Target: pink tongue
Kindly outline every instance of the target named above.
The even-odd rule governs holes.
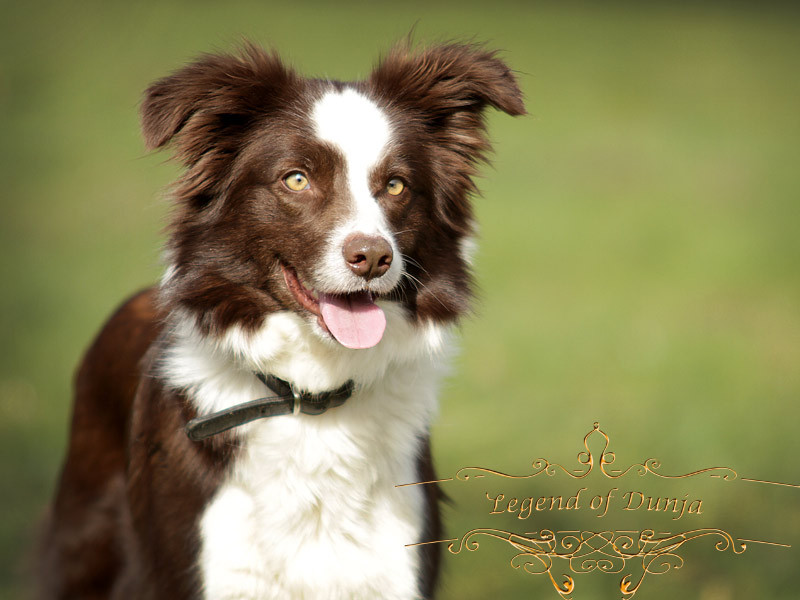
[[[375,346],[382,338],[386,324],[386,319],[384,313],[372,300],[367,292],[342,295],[330,295],[322,293],[319,296],[319,304],[323,319],[331,334],[345,347],[355,349],[363,349]]]

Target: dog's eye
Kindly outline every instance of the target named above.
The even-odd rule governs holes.
[[[283,179],[284,184],[291,190],[299,192],[310,188],[309,182],[306,176],[300,172],[292,172]]]
[[[401,194],[405,188],[404,183],[400,179],[394,178],[387,183],[386,190],[390,195],[397,196]]]

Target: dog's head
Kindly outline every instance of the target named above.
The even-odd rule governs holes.
[[[248,331],[258,328],[270,312],[291,310],[306,316],[348,348],[368,347],[379,343],[386,321],[375,299],[401,303],[412,320],[452,321],[466,310],[472,293],[466,253],[473,227],[469,197],[474,190],[475,167],[490,148],[485,136],[484,111],[490,105],[514,116],[525,113],[520,91],[509,67],[479,46],[451,44],[417,51],[405,46],[392,50],[365,81],[350,83],[301,78],[274,55],[250,45],[239,56],[208,55],[150,86],[142,106],[143,131],[148,147],[158,148],[170,143],[186,170],[174,189],[177,201],[168,248],[170,271],[162,287],[167,309],[179,308],[193,315],[205,333],[220,334],[235,324]]]

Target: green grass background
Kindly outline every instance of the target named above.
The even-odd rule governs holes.
[[[800,167],[800,12],[779,3],[648,3],[378,2],[304,3],[175,1],[132,3],[92,1],[3,3],[0,21],[0,383],[0,598],[24,598],[21,562],[55,481],[67,433],[72,371],[94,333],[119,300],[160,276],[159,248],[167,205],[162,190],[178,173],[165,154],[148,156],[138,134],[137,103],[145,86],[203,50],[230,49],[244,37],[275,47],[304,73],[343,79],[362,78],[380,53],[414,28],[418,40],[475,39],[496,47],[519,74],[531,115],[517,119],[492,114],[489,122],[496,147],[494,166],[485,170],[477,205],[482,239],[475,269],[482,288],[477,315],[463,324],[460,353],[444,392],[435,432],[435,452],[442,474],[475,464],[524,473],[535,456],[573,464],[583,436],[597,420],[610,435],[621,464],[659,456],[671,473],[725,464],[750,477],[800,483],[797,401],[800,397]],[[637,597],[659,599],[683,594],[703,600],[800,598],[800,489],[742,486],[709,497],[709,503],[740,535],[793,542],[793,549],[755,547],[736,557],[715,552],[710,544],[688,550],[684,568],[648,581]],[[442,598],[558,598],[547,580],[510,569],[506,550],[488,545],[479,552],[447,557]],[[578,576],[575,599],[618,598],[615,576]],[[453,536],[479,524],[455,494],[447,519]]]

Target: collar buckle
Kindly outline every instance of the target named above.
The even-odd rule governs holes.
[[[303,401],[302,395],[292,388],[291,392],[292,394],[293,401],[292,414],[297,417],[302,411],[303,405],[302,399]]]

